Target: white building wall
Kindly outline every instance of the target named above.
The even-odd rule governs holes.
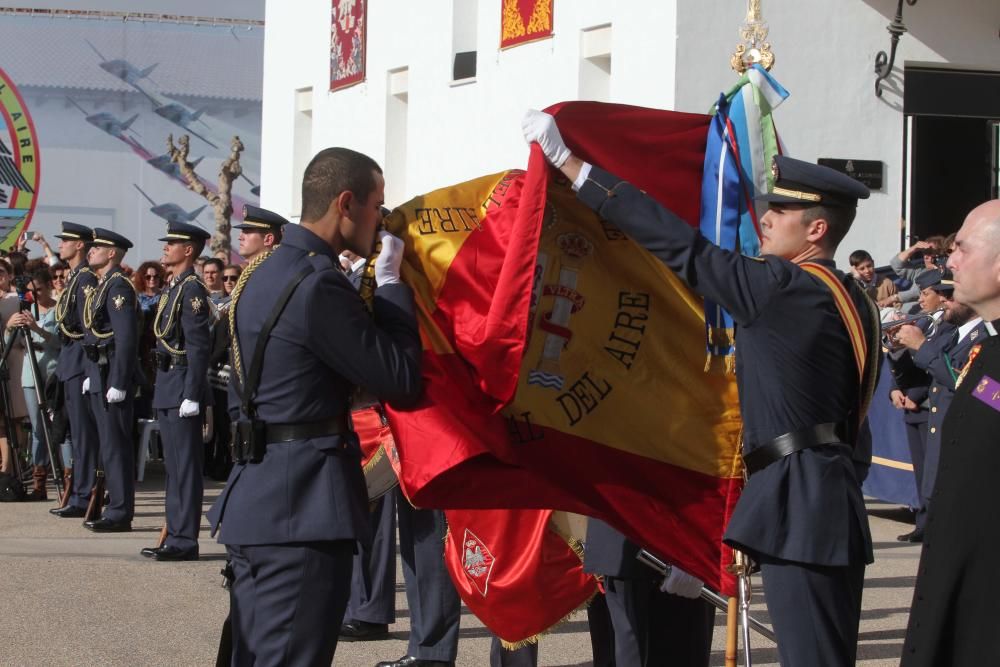
[[[504,168],[523,166],[527,155],[518,124],[524,109],[580,98],[581,30],[611,23],[611,70],[607,101],[705,113],[720,92],[737,79],[728,65],[747,6],[740,0],[635,0],[613,3],[594,0],[557,0],[554,7],[555,37],[504,51],[498,50],[500,1],[477,0],[478,69],[475,82],[452,85],[452,3],[385,0],[369,3],[367,81],[349,89],[328,93],[329,0],[305,0],[295,3],[267,1],[264,88],[262,205],[294,218],[299,214],[292,202],[302,174],[293,172],[293,135],[296,89],[313,88],[312,149],[343,145],[370,154],[387,169],[387,204],[394,205],[422,192]],[[888,25],[897,0],[764,0],[763,7],[777,61],[773,74],[792,94],[776,115],[779,130],[791,155],[811,161],[821,157],[873,159],[886,163],[884,188],[861,205],[857,223],[843,245],[842,263],[851,250],[865,246],[881,263],[898,250],[903,162],[902,68],[905,61],[930,61],[1000,69],[997,29],[1000,25],[1000,3],[995,0],[922,0],[912,7],[904,4],[908,33],[901,38],[895,72],[882,99],[874,97],[874,54],[889,47]],[[386,148],[387,83],[390,71],[406,67],[406,142]]]
[[[463,0],[477,2],[477,73],[475,81],[452,85],[452,3],[387,0],[369,3],[366,82],[344,90],[328,93],[329,0],[305,0],[297,3],[267,2],[266,13],[262,205],[290,217],[298,217],[294,194],[302,175],[292,173],[296,89],[313,88],[313,153],[325,147],[341,145],[370,154],[387,172],[387,204],[396,205],[420,193],[490,172],[525,166],[527,151],[520,133],[520,118],[528,107],[540,108],[560,101],[579,99],[581,31],[611,23],[611,74],[608,92],[610,101],[669,108],[673,103],[675,1],[614,3],[585,0],[555,3],[555,37],[500,52],[500,3],[495,0]],[[389,72],[407,67],[407,139],[405,150],[386,146]],[[390,176],[399,173],[397,159],[406,159],[402,189]]]

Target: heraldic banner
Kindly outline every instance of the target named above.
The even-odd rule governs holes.
[[[720,540],[740,487],[738,440],[741,425],[733,376],[704,373],[704,304],[658,261],[579,202],[563,177],[548,167],[537,147],[532,150],[527,171],[508,171],[432,192],[398,207],[386,220],[389,230],[406,240],[403,278],[415,289],[424,346],[425,397],[413,408],[388,411],[396,442],[401,488],[415,506],[448,509],[558,509],[602,518],[635,541],[720,590],[731,590],[725,568],[731,561]],[[703,161],[709,117],[590,102],[573,102],[551,108],[573,153],[629,179],[693,225],[698,224]],[[499,567],[501,559],[516,560],[533,532],[527,527],[503,533],[514,543],[496,544],[472,530]],[[478,582],[488,597],[489,581]]]
[[[332,0],[331,11],[330,92],[362,82],[365,78],[367,22],[367,0]]]
[[[551,37],[553,33],[553,8],[554,0],[502,0],[501,19],[501,38],[500,47],[503,49]]]

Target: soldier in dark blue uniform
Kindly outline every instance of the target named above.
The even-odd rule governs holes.
[[[163,546],[142,549],[142,554],[160,561],[196,560],[199,552],[198,543],[203,495],[202,473],[204,450],[202,442],[202,411],[211,401],[207,375],[211,343],[209,332],[211,309],[208,290],[194,272],[194,261],[200,255],[210,234],[199,227],[187,223],[171,222],[166,237],[159,239],[165,243],[162,263],[173,275],[169,289],[160,297],[153,328],[156,339],[156,361],[157,373],[153,404],[162,440],[166,470],[166,514],[167,536]]]
[[[239,255],[249,262],[262,253],[271,250],[282,241],[282,228],[289,222],[285,218],[269,210],[247,204],[243,209],[243,222],[232,227],[241,230],[238,240]]]
[[[133,422],[132,405],[138,372],[137,363],[138,319],[136,290],[121,268],[122,259],[132,244],[127,238],[109,230],[98,228],[93,232],[93,244],[88,256],[90,266],[99,277],[98,285],[87,297],[83,320],[86,330],[83,344],[87,360],[87,374],[82,390],[88,393],[100,436],[100,454],[110,501],[101,518],[85,522],[86,527],[95,532],[130,532],[134,509],[134,451],[132,439]]]
[[[932,381],[928,393],[928,417],[920,494],[924,505],[924,517],[929,509],[937,474],[941,451],[942,425],[953,397],[958,374],[965,365],[973,345],[981,341],[986,332],[982,319],[974,314],[971,308],[954,300],[953,296],[954,284],[950,272],[944,272],[929,287],[943,296],[945,309],[941,324],[929,335],[916,325],[903,325],[895,334],[897,341],[908,349],[917,368],[928,373]],[[922,541],[925,524],[920,522],[918,538],[907,541]],[[924,273],[920,278],[936,271]]]
[[[984,332],[974,343],[965,365],[957,370],[956,391],[942,426],[941,459],[929,514],[900,667],[958,667],[1000,664],[1000,644],[996,632],[1000,624],[1000,607],[997,603],[996,561],[1000,548],[1000,532],[996,528],[996,480],[1000,459],[997,434],[1000,430],[1000,287],[1000,200],[993,200],[977,207],[968,215],[956,238],[956,248],[949,258],[948,267],[954,272],[955,300],[972,308],[984,321]]]
[[[585,546],[584,571],[603,577],[605,596],[613,632],[613,649],[616,665],[655,666],[666,665],[707,666],[710,661],[715,610],[713,606],[698,597],[701,586],[696,584],[684,597],[662,591],[655,572],[636,558],[640,548],[605,522],[590,518],[588,522]]]
[[[865,565],[874,559],[861,488],[871,452],[854,446],[865,400],[872,387],[878,356],[878,315],[856,281],[836,271],[833,286],[805,269],[834,272],[834,251],[853,222],[857,201],[870,195],[865,185],[833,170],[781,156],[774,163],[774,190],[765,197],[770,209],[761,219],[763,257],[752,258],[712,245],[694,229],[636,187],[571,155],[550,115],[531,110],[521,123],[528,142],[538,142],[547,158],[571,180],[581,200],[652,253],[696,291],[730,311],[737,325],[737,375],[744,428],[743,455],[749,477],[723,539],[729,544],[748,553],[761,565],[767,604],[777,637],[781,663],[790,666],[854,665]],[[859,314],[864,340],[852,341],[832,291],[844,289]],[[866,360],[859,372],[857,360]]]
[[[87,255],[93,236],[93,229],[65,220],[62,224],[62,234],[56,235],[60,240],[59,257],[71,267],[66,286],[57,303],[56,314],[62,344],[56,369],[57,378],[63,382],[66,410],[70,425],[73,460],[72,486],[67,504],[63,507],[50,510],[53,515],[68,518],[85,516],[98,465],[99,448],[98,431],[90,404],[82,390],[86,368],[82,343],[84,336],[83,315],[87,294],[96,288],[98,279],[87,263]]]
[[[896,408],[902,410],[910,454],[918,491],[918,503],[915,514],[915,527],[913,531],[897,536],[898,541],[911,542],[920,542],[923,536],[927,504],[923,481],[926,476],[926,451],[930,410],[929,401],[932,378],[926,369],[917,365],[911,352],[903,346],[898,349],[890,350],[888,357],[892,380],[890,398]],[[943,315],[939,310],[942,300],[942,292],[938,291],[943,275],[941,270],[926,270],[915,278],[915,282],[920,289],[920,308],[928,317],[919,321],[923,330],[934,334],[933,338],[947,338],[951,332],[951,325],[943,322]],[[894,329],[889,332],[895,336]],[[941,321],[943,328],[937,325]]]
[[[338,254],[346,248],[364,257],[373,249],[385,184],[379,166],[368,157],[341,147],[317,153],[306,169],[303,180],[302,224],[287,226],[281,246],[251,262],[238,281],[230,311],[233,336],[233,376],[231,383],[240,417],[234,427],[234,464],[226,487],[209,513],[209,522],[227,548],[235,578],[231,588],[232,665],[328,665],[332,660],[349,593],[355,541],[368,538],[367,500],[357,436],[347,428],[350,395],[360,385],[380,399],[402,405],[419,398],[421,348],[411,290],[398,280],[404,242],[385,234],[375,269],[378,283],[371,313],[336,264]]]

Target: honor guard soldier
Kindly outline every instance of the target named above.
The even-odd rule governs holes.
[[[355,542],[368,539],[368,507],[358,437],[348,429],[349,398],[359,385],[381,400],[400,405],[419,398],[421,343],[416,323],[412,291],[398,279],[404,242],[386,233],[375,267],[377,283],[370,315],[358,293],[337,266],[338,254],[346,249],[366,257],[373,250],[385,188],[381,169],[368,156],[343,148],[329,148],[314,156],[303,176],[301,225],[287,225],[280,247],[256,257],[242,274],[234,291],[229,322],[233,332],[231,396],[240,416],[234,426],[234,465],[225,488],[208,514],[211,526],[227,549],[234,576],[231,589],[232,665],[330,665],[350,591]]]
[[[942,425],[940,465],[930,507],[900,667],[1000,665],[1000,642],[995,635],[1000,623],[1000,608],[997,604],[997,555],[1000,551],[1000,532],[996,527],[996,477],[1000,462],[1000,337],[1000,200],[993,200],[977,207],[968,215],[956,238],[956,248],[947,261],[954,274],[954,300],[970,307],[984,319],[984,332],[972,346],[966,364],[957,370],[955,394]]]
[[[262,253],[271,250],[281,242],[283,226],[289,223],[285,218],[269,210],[246,204],[243,208],[243,222],[232,227],[241,230],[238,240],[239,254],[244,260],[251,261]]]
[[[83,345],[87,362],[87,375],[82,388],[89,396],[100,438],[100,455],[110,501],[100,518],[85,522],[84,526],[95,532],[130,532],[134,511],[134,462],[132,405],[138,370],[138,328],[137,297],[134,286],[121,268],[122,259],[132,244],[127,238],[110,230],[95,228],[88,263],[100,279],[96,287],[88,295],[82,317],[86,329]]]
[[[211,307],[207,288],[194,272],[194,260],[200,256],[210,235],[198,226],[180,222],[170,222],[166,236],[159,240],[165,243],[161,262],[173,275],[169,289],[160,297],[153,326],[156,342],[155,361],[157,369],[153,405],[163,444],[167,483],[165,493],[167,537],[162,547],[145,548],[140,553],[160,561],[196,560],[199,554],[198,539],[202,514],[203,488],[202,474],[204,451],[202,440],[202,412],[211,401],[207,372],[209,363]]]
[[[831,169],[778,155],[774,162],[774,190],[763,198],[770,208],[761,218],[761,258],[751,258],[720,248],[636,187],[571,155],[551,115],[530,110],[521,124],[527,141],[539,143],[548,160],[568,177],[582,201],[653,254],[697,292],[726,308],[738,325],[736,369],[744,428],[743,456],[748,479],[724,536],[726,543],[751,555],[761,566],[767,605],[777,638],[781,664],[793,666],[854,665],[865,567],[874,558],[861,487],[870,462],[870,449],[858,445],[857,435],[878,372],[880,331],[877,311],[857,282],[836,270],[832,257],[854,219],[858,200],[870,196],[866,186]]]
[[[87,297],[97,286],[98,278],[87,262],[87,255],[93,236],[93,230],[83,225],[63,221],[61,234],[55,236],[60,239],[59,256],[71,268],[64,290],[60,295],[56,307],[56,318],[62,343],[56,369],[56,376],[63,384],[67,415],[70,425],[73,460],[71,486],[65,507],[49,510],[52,514],[66,518],[81,518],[85,516],[98,465],[99,445],[97,426],[90,404],[82,390],[86,369],[83,341],[85,334],[83,315]]]

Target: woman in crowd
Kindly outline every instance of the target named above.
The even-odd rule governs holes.
[[[145,261],[133,273],[132,281],[138,296],[138,304],[141,315],[139,347],[139,362],[144,380],[134,406],[135,418],[152,418],[152,405],[153,385],[156,375],[154,356],[156,341],[153,329],[158,303],[165,285],[165,272],[160,263],[153,261]]]
[[[29,500],[46,500],[46,481],[49,456],[43,433],[43,420],[48,418],[40,409],[36,393],[36,381],[43,391],[48,377],[54,372],[58,357],[60,345],[55,316],[56,300],[53,295],[53,285],[52,274],[48,268],[40,267],[31,274],[28,288],[33,297],[34,303],[31,310],[15,312],[7,321],[8,332],[20,327],[31,334],[39,376],[35,377],[25,349],[23,354],[24,360],[20,379],[28,415],[32,425],[31,451],[33,488],[28,496]]]

